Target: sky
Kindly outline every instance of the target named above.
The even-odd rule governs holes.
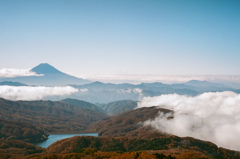
[[[164,0],[20,0],[0,0],[0,69],[5,68],[17,68],[21,69],[32,68],[41,63],[47,63],[66,73],[80,77],[104,76],[108,77],[112,75],[140,75],[236,75],[240,75],[240,1],[238,0]]]

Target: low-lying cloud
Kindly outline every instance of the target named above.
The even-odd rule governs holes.
[[[87,79],[94,81],[99,81],[109,83],[126,83],[139,84],[143,82],[148,82],[146,83],[153,82],[162,82],[168,84],[180,83],[184,83],[189,81],[191,80],[195,80],[215,82],[221,83],[224,82],[231,82],[240,83],[240,76],[238,75],[148,75],[120,74],[113,75],[107,74],[82,74],[77,76],[77,77]]]
[[[82,88],[84,89],[77,89],[80,90],[78,91],[82,93],[90,91],[86,88]]]
[[[70,86],[58,87],[51,87],[39,86],[35,87],[29,86],[0,86],[0,97],[3,98],[10,100],[37,100],[45,98],[43,97],[56,96],[70,95],[79,91],[76,89]]]
[[[127,93],[131,94],[129,93],[138,94],[139,95],[139,99],[141,99],[143,96],[142,89],[138,88],[132,88],[134,89],[129,88],[127,89],[121,89],[116,92],[123,93]]]
[[[227,92],[205,93],[195,97],[191,97],[174,94],[157,96],[155,97],[144,97],[141,102],[138,103],[138,108],[143,107],[158,106],[156,107],[169,109],[174,111],[174,113],[164,114],[160,113],[158,117],[151,121],[149,120],[144,122],[144,124],[149,125],[161,131],[183,137],[186,136],[190,136],[196,138],[213,142],[219,146],[227,148],[236,150],[240,150],[240,136],[239,138],[240,130],[240,95],[233,92],[225,91]],[[169,120],[168,117],[173,116],[174,118]]]
[[[15,68],[11,69],[3,68],[4,69],[0,69],[0,78],[9,78],[13,77],[28,76],[44,76],[41,74],[37,74],[29,69],[13,69]]]

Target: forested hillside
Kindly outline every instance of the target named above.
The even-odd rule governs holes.
[[[32,123],[42,127],[48,132],[77,132],[85,130],[90,123],[95,122],[106,117],[105,113],[84,108],[61,102],[45,101],[11,101],[3,99],[0,99],[0,114],[2,119],[19,121]]]

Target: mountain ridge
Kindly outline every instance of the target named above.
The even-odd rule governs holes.
[[[99,111],[83,108],[66,103],[58,101],[46,101],[42,100],[32,101],[12,101],[0,98],[0,118],[7,120],[12,120],[24,122],[29,122],[33,124],[37,125],[41,127],[48,132],[77,132],[85,130],[90,123],[95,122],[108,116],[104,113]]]

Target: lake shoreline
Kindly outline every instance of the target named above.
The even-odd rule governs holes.
[[[65,132],[62,131],[60,132],[48,132],[48,135],[52,135],[65,134],[98,134],[98,132],[88,131],[80,131],[76,132],[72,131],[63,131]]]
[[[39,146],[43,148],[46,148],[55,142],[56,142],[63,139],[70,138],[76,136],[91,136],[98,137],[98,133],[59,133],[59,132],[56,134],[50,134],[48,137],[48,139],[42,142],[38,143],[33,143],[34,145]]]

